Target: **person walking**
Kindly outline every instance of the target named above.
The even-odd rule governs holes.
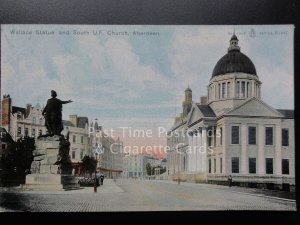
[[[228,177],[228,184],[230,188],[232,185],[232,176],[230,174]]]

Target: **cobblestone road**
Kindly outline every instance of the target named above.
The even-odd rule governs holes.
[[[0,211],[5,211],[60,212],[69,211],[76,212],[89,211],[87,212],[98,211],[156,211],[197,210],[287,210],[296,211],[296,204],[294,200],[285,199],[277,197],[269,197],[262,193],[255,193],[249,189],[243,188],[232,188],[214,185],[185,183],[178,184],[174,182],[162,181],[134,180],[118,179],[116,183],[112,180],[106,179],[103,186],[99,187],[97,193],[93,193],[93,187],[77,190],[58,192],[19,191],[18,189],[1,189],[0,196]]]

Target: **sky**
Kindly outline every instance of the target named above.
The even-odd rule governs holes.
[[[207,94],[207,86],[215,65],[220,58],[227,53],[230,38],[234,30],[238,38],[241,51],[249,57],[255,65],[259,79],[262,83],[262,100],[271,106],[278,109],[294,109],[294,90],[293,25],[255,25],[241,26],[237,25],[219,26],[202,26],[124,25],[1,25],[1,95],[8,94],[12,97],[13,105],[24,107],[27,103],[45,105],[52,89],[56,90],[60,99],[74,101],[63,106],[63,118],[67,120],[69,115],[87,116],[91,120],[97,118],[99,123],[105,129],[114,129],[113,136],[118,136],[129,146],[166,145],[166,138],[163,134],[163,130],[167,131],[172,125],[175,115],[182,111],[182,102],[184,98],[184,91],[189,85],[193,92],[193,101],[199,102],[200,97]],[[138,130],[151,130],[152,135],[135,137],[129,131]],[[133,31],[144,32],[154,32],[159,35],[134,35]]]

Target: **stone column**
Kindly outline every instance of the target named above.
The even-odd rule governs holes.
[[[253,79],[251,82],[251,89],[252,91],[251,96],[254,97],[255,95],[255,89],[254,88],[255,84]]]
[[[199,128],[199,153],[198,157],[199,155],[198,164],[199,164],[198,171],[203,172],[203,168],[202,170],[203,164],[203,158],[206,153],[202,153],[204,152],[202,145],[203,147],[203,143],[202,132],[201,128]]]
[[[227,148],[227,126],[228,125],[224,124],[222,126],[222,147],[221,145],[223,154],[222,156],[223,160],[222,165],[222,171],[224,174],[228,173],[227,168],[227,155],[228,155],[227,151],[229,151],[229,148]]]
[[[248,162],[247,157],[248,159],[247,148],[247,128],[246,124],[242,124],[241,127],[241,173],[243,174],[247,174],[248,169]]]
[[[188,172],[191,172],[192,171],[191,167],[192,163],[191,159],[192,161],[192,154],[193,148],[192,137],[190,133],[188,136],[188,142],[190,151],[188,151],[188,161],[187,159],[188,163],[187,168]]]
[[[197,129],[196,134],[195,141],[195,145],[197,146],[196,150],[195,159],[195,171],[198,171],[198,168],[199,164],[198,166],[199,162],[198,164],[199,154],[199,145],[198,141],[199,137],[199,132]]]
[[[265,135],[264,128],[263,124],[259,124],[258,127],[258,152],[257,156],[258,168],[258,174],[263,175],[261,174],[265,174],[265,164],[264,151],[264,147]]]
[[[281,131],[281,127],[280,125],[276,125],[275,128],[275,175],[281,175],[282,173],[282,162],[281,145],[281,138],[282,140]]]
[[[207,134],[206,129],[204,126],[202,129],[202,143],[201,143],[203,147],[202,146],[203,153],[204,151],[206,152],[202,154],[202,162],[201,169],[204,173],[204,171],[208,172],[207,163],[206,164],[207,160]]]

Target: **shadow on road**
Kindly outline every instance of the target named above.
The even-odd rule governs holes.
[[[30,211],[30,208],[28,207],[29,201],[29,199],[25,196],[13,193],[0,193],[0,207],[11,210],[21,211],[28,212]]]

